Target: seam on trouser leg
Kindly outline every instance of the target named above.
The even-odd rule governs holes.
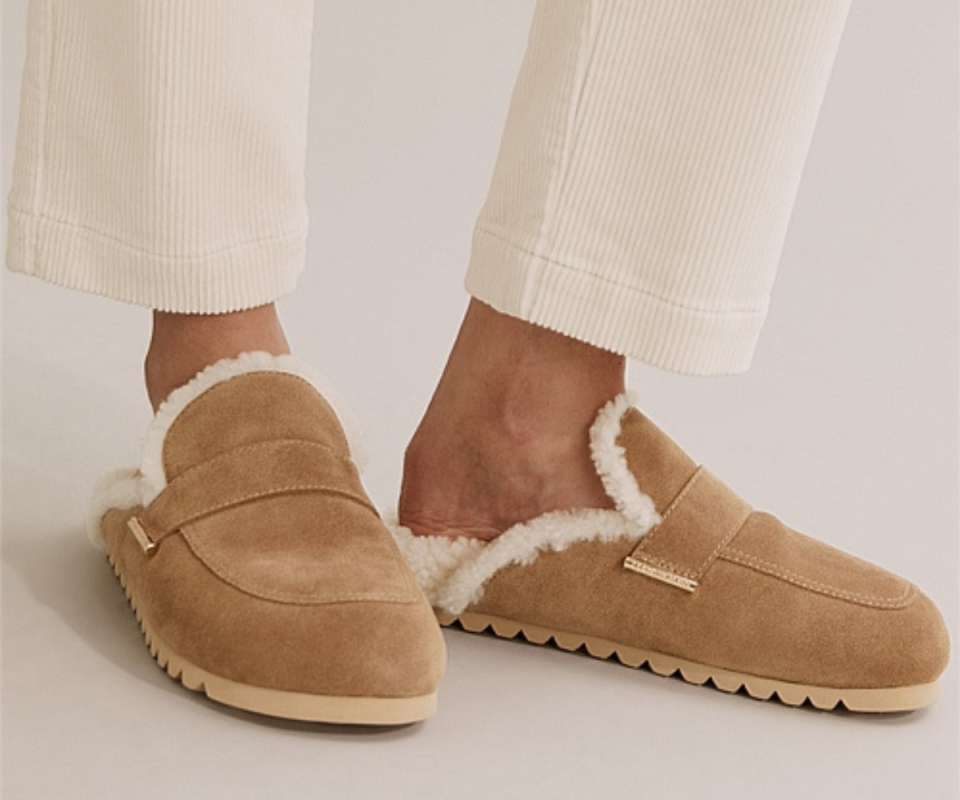
[[[304,223],[289,231],[250,239],[239,244],[220,247],[186,256],[173,256],[155,252],[139,246],[110,234],[85,225],[55,218],[47,214],[34,212],[9,203],[8,208],[11,215],[23,215],[36,218],[45,225],[64,227],[114,243],[118,248],[128,250],[135,256],[145,256],[159,262],[170,263],[186,262],[201,263],[205,260],[238,251],[265,242],[280,240],[303,235],[307,229]]]
[[[563,94],[566,106],[561,129],[555,133],[558,155],[549,172],[543,213],[540,217],[535,237],[534,251],[542,252],[550,248],[555,236],[554,224],[563,216],[559,212],[561,199],[569,176],[570,160],[578,133],[577,126],[582,114],[584,97],[596,51],[599,28],[597,14],[601,13],[594,2],[588,2],[577,7],[575,12],[579,15],[578,40],[570,85]],[[526,314],[534,307],[539,291],[539,283],[535,275],[530,275],[524,290],[522,306]]]

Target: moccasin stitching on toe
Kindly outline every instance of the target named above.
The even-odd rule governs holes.
[[[314,721],[365,724],[403,724],[431,716],[445,661],[443,641],[432,610],[364,490],[355,461],[360,449],[355,426],[341,408],[334,410],[305,366],[291,357],[254,353],[214,364],[163,404],[147,432],[140,469],[114,471],[98,484],[90,516],[91,538],[104,549],[134,609],[152,654],[172,677],[222,703],[267,715]]]
[[[442,624],[541,643],[552,641],[563,650],[585,649],[597,658],[617,657],[622,663],[701,684],[709,682],[728,693],[743,689],[758,700],[777,697],[786,704],[876,712],[913,710],[934,703],[949,655],[947,630],[935,605],[913,585],[899,577],[789,529],[772,515],[755,511],[711,473],[693,461],[622,395],[601,409],[591,430],[591,450],[596,468],[616,510],[553,511],[510,529],[491,542],[413,534],[391,521],[396,538]]]

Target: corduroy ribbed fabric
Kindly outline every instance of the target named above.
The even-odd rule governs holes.
[[[748,368],[763,322],[802,168],[850,3],[844,0],[539,0],[489,193],[476,225],[466,287],[475,297],[508,314],[667,369],[696,374],[733,373]],[[167,311],[214,314],[269,303],[292,289],[303,263],[307,228],[304,183],[312,0],[241,0],[31,0],[16,159],[9,203],[8,267],[52,282]]]
[[[489,194],[476,225],[466,286],[472,295],[503,312],[660,367],[692,374],[737,373],[748,368],[760,333],[804,163],[849,7],[849,0],[542,0],[536,8],[525,59],[517,82]]]
[[[8,267],[55,283],[162,310],[188,313],[232,311],[268,303],[291,291],[304,264],[308,220],[305,199],[305,157],[313,0],[49,0],[31,0],[16,157],[8,210]]]

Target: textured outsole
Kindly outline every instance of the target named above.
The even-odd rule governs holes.
[[[242,710],[273,717],[309,722],[366,725],[401,725],[422,721],[436,713],[437,693],[422,696],[393,698],[318,695],[278,690],[240,683],[206,671],[178,655],[152,628],[139,611],[137,600],[113,558],[108,555],[108,560],[136,617],[150,653],[159,667],[189,690],[204,694],[213,701]]]
[[[511,639],[521,636],[528,642],[541,645],[552,643],[564,651],[582,650],[594,657],[605,661],[614,657],[623,665],[633,668],[647,667],[656,674],[664,677],[678,675],[686,682],[697,685],[711,684],[723,692],[734,693],[743,690],[751,697],[758,700],[778,699],[787,706],[800,706],[808,703],[819,710],[832,710],[842,706],[850,711],[875,713],[912,711],[929,706],[939,697],[939,682],[902,687],[868,689],[824,687],[794,683],[731,671],[654,652],[630,647],[604,639],[555,630],[494,616],[469,612],[454,615],[435,609],[435,613],[441,625],[447,627],[455,624],[470,633],[491,632],[500,638]]]

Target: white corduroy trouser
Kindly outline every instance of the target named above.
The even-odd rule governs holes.
[[[667,369],[695,374],[739,373],[749,365],[761,328],[804,162],[851,0],[539,0],[487,199],[476,223],[466,282],[469,293],[500,311]],[[170,312],[221,313],[268,303],[291,291],[303,266],[308,223],[304,181],[313,0],[31,0],[15,167],[9,202],[8,267],[59,284]]]

